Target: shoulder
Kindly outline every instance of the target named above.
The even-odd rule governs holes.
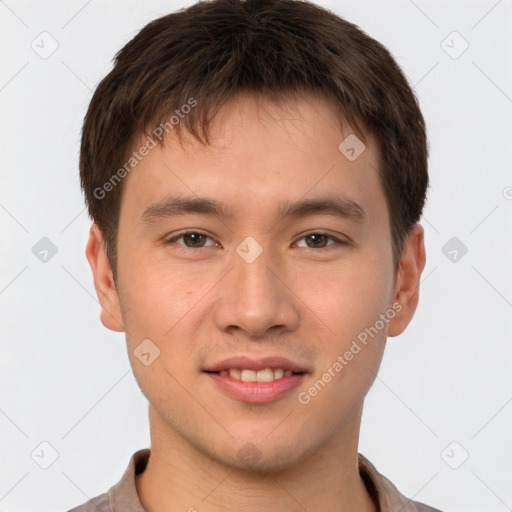
[[[368,459],[361,454],[358,454],[359,458],[359,472],[367,488],[369,493],[378,505],[378,509],[387,512],[442,512],[442,511],[427,505],[420,502],[414,501],[403,495],[391,481],[379,472]]]
[[[108,494],[104,493],[68,511],[69,512],[113,512]]]
[[[418,502],[414,501],[413,503],[416,508],[417,512],[444,512],[440,510]]]
[[[141,449],[133,454],[125,471],[121,479],[106,492],[68,511],[69,512],[127,512],[132,511],[141,512],[145,512],[139,500],[135,483],[135,476],[144,470],[149,459],[150,449]]]

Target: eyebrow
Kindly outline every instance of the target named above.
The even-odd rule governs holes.
[[[192,214],[215,216],[231,220],[237,216],[223,203],[217,200],[205,197],[166,196],[165,198],[147,207],[139,220],[146,225],[151,225],[162,219]],[[277,220],[280,221],[288,217],[299,218],[318,214],[335,216],[361,223],[367,219],[367,215],[363,207],[344,195],[339,195],[310,199],[305,199],[295,202],[282,202],[278,204]]]

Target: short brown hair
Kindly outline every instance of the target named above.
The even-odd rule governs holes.
[[[331,97],[345,120],[364,142],[365,134],[371,134],[377,144],[380,158],[379,172],[390,215],[393,257],[396,269],[399,263],[404,241],[412,226],[420,220],[428,189],[426,126],[413,91],[397,63],[386,48],[357,27],[326,9],[304,0],[207,0],[150,22],[116,54],[112,71],[99,84],[91,100],[83,125],[80,151],[80,178],[91,218],[104,233],[106,251],[115,276],[117,264],[116,237],[119,223],[122,179],[130,170],[125,163],[137,164],[129,159],[136,137],[148,135],[148,142],[158,125],[178,134],[182,124],[199,141],[207,145],[209,125],[219,107],[238,92],[253,92],[276,99],[280,95],[306,90]],[[187,115],[174,115],[178,122],[169,122],[174,113],[179,114],[185,105],[195,105],[187,109]]]

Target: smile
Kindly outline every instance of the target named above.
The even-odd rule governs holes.
[[[236,380],[244,382],[270,382],[274,380],[278,380],[284,377],[289,377],[295,373],[290,370],[285,370],[281,368],[267,368],[262,370],[256,371],[249,369],[230,368],[230,369],[217,372],[221,376],[228,376]]]
[[[244,402],[259,404],[271,402],[283,397],[288,394],[300,384],[305,377],[307,373],[296,373],[290,370],[284,370],[280,368],[273,369],[269,368],[257,371],[244,369],[236,369],[232,368],[228,370],[222,370],[218,372],[205,372],[203,373],[213,380],[217,389],[231,398]]]

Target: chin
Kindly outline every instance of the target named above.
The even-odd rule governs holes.
[[[217,453],[215,458],[222,464],[243,471],[265,474],[283,472],[293,467],[297,464],[307,455],[307,451],[304,445],[304,440],[297,439],[296,444],[290,444],[290,440],[271,440],[264,437],[257,440],[252,438],[245,438],[248,440],[241,440],[236,443],[237,448],[233,451],[233,445],[227,447],[228,453],[224,452],[223,456]]]
[[[277,474],[290,469],[298,463],[300,459],[296,454],[281,454],[262,454],[260,458],[256,460],[240,459],[238,452],[233,459],[231,457],[231,463],[225,464],[239,470],[255,474],[260,474],[266,477],[269,473],[273,473]]]

